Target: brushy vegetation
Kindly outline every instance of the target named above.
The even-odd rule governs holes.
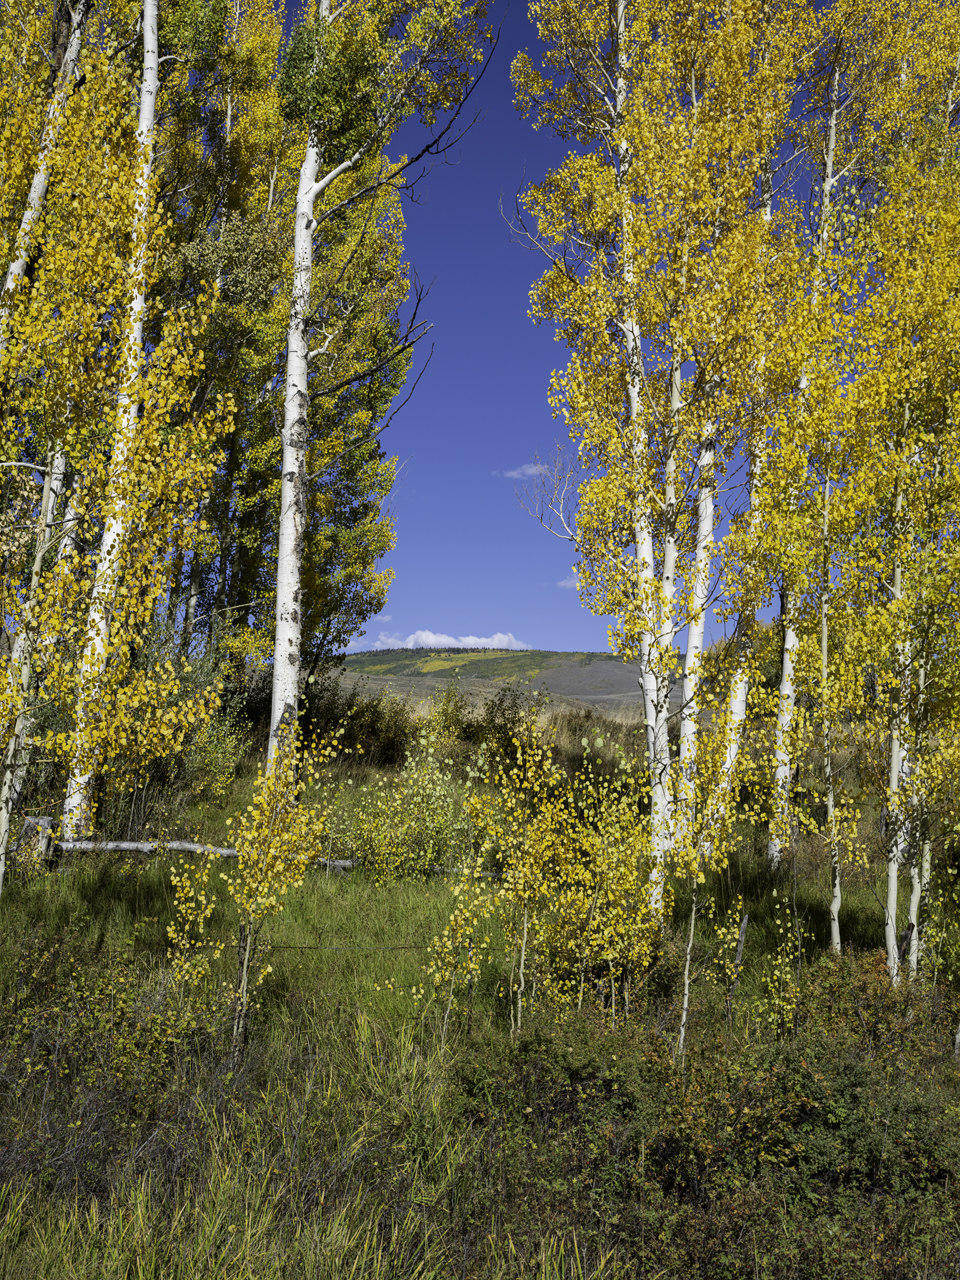
[[[177,911],[168,855],[132,861],[102,855],[48,869],[21,860],[0,901],[0,1276],[7,1277],[538,1277],[954,1277],[960,1267],[960,1080],[952,1041],[960,1016],[948,937],[939,935],[918,980],[891,989],[881,950],[882,922],[870,859],[847,885],[843,957],[828,957],[823,852],[809,835],[798,840],[794,863],[775,876],[765,868],[762,835],[743,824],[736,858],[708,884],[713,910],[702,917],[694,951],[693,1001],[683,1054],[676,1052],[689,903],[679,893],[661,951],[614,1027],[600,986],[577,1013],[533,1001],[513,1035],[505,972],[491,964],[453,1015],[424,985],[427,960],[455,905],[447,869],[465,850],[464,791],[483,786],[477,760],[510,752],[529,699],[514,689],[484,708],[468,708],[454,686],[422,721],[404,703],[324,684],[311,695],[305,720],[320,735],[342,723],[350,750],[321,784],[335,798],[325,851],[365,862],[345,876],[314,863],[272,924],[269,967],[256,991],[245,1055],[236,1059],[224,996],[238,963],[228,944],[200,983],[173,982],[167,931]],[[227,814],[252,802],[255,729],[234,713],[211,770],[226,781],[219,803],[195,804],[185,759],[169,812],[225,837]],[[586,737],[598,768],[616,769],[616,749],[636,750],[636,729],[586,712],[554,722],[555,757],[572,775],[582,768]],[[229,944],[238,935],[237,903],[215,877],[209,936]],[[396,880],[384,860],[402,856],[422,875]],[[749,917],[741,968],[731,958],[744,914]]]

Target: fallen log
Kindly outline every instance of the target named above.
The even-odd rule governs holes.
[[[56,825],[52,817],[44,816],[37,817],[31,816],[25,819],[20,835],[12,851],[12,855],[16,854],[25,839],[35,832],[39,841],[41,856],[50,859],[56,851],[65,852],[83,851],[126,852],[149,854],[161,850],[175,852],[212,853],[222,858],[234,858],[238,856],[235,848],[224,848],[192,842],[172,840],[166,841],[116,841],[84,840],[62,841],[52,835]],[[331,859],[318,859],[315,864],[331,871],[342,872],[354,869],[359,864],[358,860]]]

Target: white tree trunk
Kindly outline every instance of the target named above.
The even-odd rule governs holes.
[[[744,724],[745,724],[750,681],[747,661],[745,655],[738,663],[731,685],[729,700],[728,735],[722,776],[724,788],[729,785],[738,761]]]
[[[676,459],[671,455],[666,459],[664,489],[664,536],[662,568],[658,594],[649,583],[645,603],[654,613],[655,621],[649,644],[650,656],[648,667],[652,673],[655,692],[652,754],[650,761],[651,783],[651,828],[654,857],[654,890],[652,902],[657,910],[662,902],[666,863],[674,840],[674,811],[670,747],[668,734],[670,709],[669,701],[672,672],[672,658],[676,640],[675,594],[678,546],[676,535],[677,502],[676,487]],[[675,359],[671,382],[671,418],[675,420],[682,408],[680,361]]]
[[[89,0],[77,0],[71,11],[71,28],[67,46],[54,93],[47,110],[41,141],[38,165],[31,184],[16,243],[15,256],[8,266],[3,289],[3,298],[18,288],[24,277],[27,268],[33,236],[46,196],[49,185],[52,157],[58,143],[65,107],[78,66]],[[9,326],[5,307],[0,328],[0,357],[3,356],[9,337]]]
[[[692,785],[699,717],[696,702],[705,632],[706,606],[709,590],[714,533],[713,450],[712,443],[707,443],[702,448],[698,466],[700,480],[698,498],[698,522],[690,619],[688,625],[682,691],[680,734],[680,761],[685,781]]]
[[[830,911],[831,949],[838,955],[841,951],[839,913],[842,903],[842,889],[839,844],[837,839],[835,794],[832,753],[832,727],[828,705],[829,687],[829,606],[831,591],[830,566],[830,481],[827,477],[824,483],[822,517],[822,550],[820,620],[821,624],[821,728],[825,797],[825,826],[826,842],[830,852],[831,870],[831,898]]]
[[[55,528],[57,507],[63,491],[66,472],[66,458],[60,449],[56,450],[50,472],[50,493],[45,502],[46,517],[43,539],[43,549],[35,565],[31,588],[34,594],[38,583],[40,567],[44,555],[56,541]],[[17,751],[19,757],[15,764],[9,797],[0,802],[0,808],[7,808],[6,825],[18,805],[27,774],[30,756],[29,742],[32,735],[33,718],[27,697],[22,722],[18,731],[19,745]],[[24,631],[24,638],[29,647],[30,653],[25,656],[27,677],[38,643],[43,643],[37,635]],[[63,554],[63,543],[57,554],[57,563]],[[46,643],[56,643],[56,639],[48,637]],[[68,502],[67,517],[71,510],[72,503]],[[0,815],[0,828],[5,819]],[[5,843],[0,836],[0,848]],[[23,685],[25,694],[28,686]]]
[[[898,812],[901,781],[904,773],[905,757],[902,741],[903,700],[901,683],[904,666],[903,645],[897,645],[898,666],[891,718],[890,745],[888,767],[887,838],[887,886],[885,910],[885,941],[888,970],[892,983],[897,984],[899,980],[899,961],[897,923],[899,869],[903,861],[906,843],[904,822]],[[892,603],[898,603],[902,595],[902,566],[898,547],[893,570],[891,589]],[[898,484],[894,512],[894,528],[899,535],[903,504],[902,486]]]
[[[727,721],[727,741],[724,760],[719,782],[719,793],[717,799],[717,814],[721,817],[726,808],[728,792],[732,786],[742,744],[750,685],[750,662],[753,642],[751,634],[743,635],[743,616],[738,623],[738,657],[730,688]],[[760,463],[755,457],[751,462],[748,496],[747,522],[751,524],[754,517],[754,495],[759,481]]]
[[[910,929],[909,946],[909,972],[911,977],[915,977],[919,971],[921,910],[925,900],[929,884],[931,851],[930,818],[926,802],[920,797],[915,803],[919,842],[919,849],[914,849],[910,862],[911,891],[909,904],[908,925]],[[929,752],[933,745],[930,741],[927,696],[927,664],[925,653],[918,664],[918,678],[916,754],[923,750]]]
[[[287,346],[277,575],[275,639],[268,766],[272,766],[283,729],[296,723],[301,669],[302,586],[301,573],[307,517],[306,457],[309,403],[307,329],[312,279],[312,243],[313,211],[320,160],[318,144],[311,130],[300,172],[294,230],[294,270]]]
[[[47,465],[38,521],[38,534],[24,617],[15,637],[10,658],[10,670],[19,686],[20,708],[4,753],[2,779],[0,783],[0,893],[3,886],[12,812],[22,781],[22,751],[30,730],[29,698],[31,676],[36,639],[33,611],[41,576],[44,557],[48,548],[54,490],[53,483],[53,466]]]
[[[768,843],[768,866],[774,871],[781,865],[783,854],[781,836],[789,830],[790,790],[792,762],[787,749],[787,738],[794,713],[796,696],[794,673],[799,640],[793,625],[793,602],[791,593],[785,588],[781,591],[782,655],[774,753],[775,761],[773,811]]]
[[[903,862],[906,845],[906,835],[903,823],[897,809],[901,782],[904,770],[905,756],[901,745],[899,700],[891,725],[888,782],[887,844],[887,887],[885,909],[885,941],[888,970],[892,983],[897,984],[899,980],[899,940],[897,931],[898,887],[899,870]]]
[[[59,448],[47,466],[42,503],[42,525],[30,583],[27,610],[11,654],[11,668],[21,685],[21,708],[4,755],[3,776],[0,785],[0,892],[3,884],[11,815],[22,788],[26,765],[22,750],[30,734],[29,683],[36,641],[31,616],[44,556],[51,543],[55,511],[65,474],[65,459]],[[5,273],[0,310],[0,364],[5,354],[11,331],[8,307],[26,272],[34,235],[48,191],[52,160],[58,141],[66,104],[78,66],[89,0],[77,0],[71,11],[71,29],[53,95],[47,110],[40,146],[38,165],[33,177],[19,228],[13,257]]]
[[[147,234],[149,221],[149,196],[159,75],[157,0],[143,0],[143,46],[144,58],[137,137],[143,157],[137,181],[128,323],[126,377],[118,399],[118,420],[110,467],[111,487],[120,484],[136,440],[138,425],[138,401],[134,390],[141,369],[146,295]],[[118,585],[116,579],[121,548],[129,530],[129,513],[121,499],[106,518],[92,592],[87,639],[81,670],[76,722],[76,743],[63,812],[62,833],[66,840],[79,839],[90,821],[94,762],[85,741],[91,720],[97,713],[97,688],[107,660],[110,631],[111,603]]]

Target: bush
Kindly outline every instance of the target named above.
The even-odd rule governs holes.
[[[343,746],[350,751],[359,751],[366,765],[382,768],[395,768],[401,766],[417,739],[417,723],[413,710],[407,701],[383,691],[373,697],[367,694],[362,680],[347,688],[334,671],[308,687],[301,718],[305,739],[326,736],[342,723],[344,727]]]
[[[351,818],[350,837],[355,853],[378,882],[426,876],[438,869],[456,866],[470,853],[473,831],[450,763],[445,759],[442,742],[427,723],[422,729],[416,747],[408,752],[403,767],[394,781],[381,776],[375,783],[359,788]]]

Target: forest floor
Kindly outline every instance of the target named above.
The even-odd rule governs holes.
[[[495,964],[459,1009],[431,996],[424,965],[454,903],[446,876],[379,885],[363,868],[337,876],[315,865],[275,919],[244,1055],[231,1057],[227,998],[236,972],[236,921],[221,883],[208,930],[228,946],[208,977],[192,986],[172,983],[166,933],[175,910],[169,855],[132,861],[104,853],[36,876],[11,875],[0,905],[0,1280],[40,1277],[446,1278],[755,1277],[956,1277],[960,1272],[960,1073],[952,1050],[960,1004],[956,986],[930,974],[891,989],[881,952],[882,924],[870,872],[850,887],[842,920],[848,944],[842,957],[826,955],[824,897],[809,866],[771,876],[746,828],[739,853],[709,887],[719,917],[739,907],[749,916],[744,968],[733,997],[710,980],[708,935],[698,951],[687,1045],[677,1053],[684,932],[689,904],[679,894],[660,960],[634,994],[629,1019],[596,998],[577,1013],[535,1004],[514,1028]],[[771,961],[782,952],[776,890],[800,925],[793,1003],[771,998]],[[190,811],[207,822],[206,840],[226,831],[225,815],[250,803],[249,770],[217,807]],[[357,764],[357,788],[388,767]]]

